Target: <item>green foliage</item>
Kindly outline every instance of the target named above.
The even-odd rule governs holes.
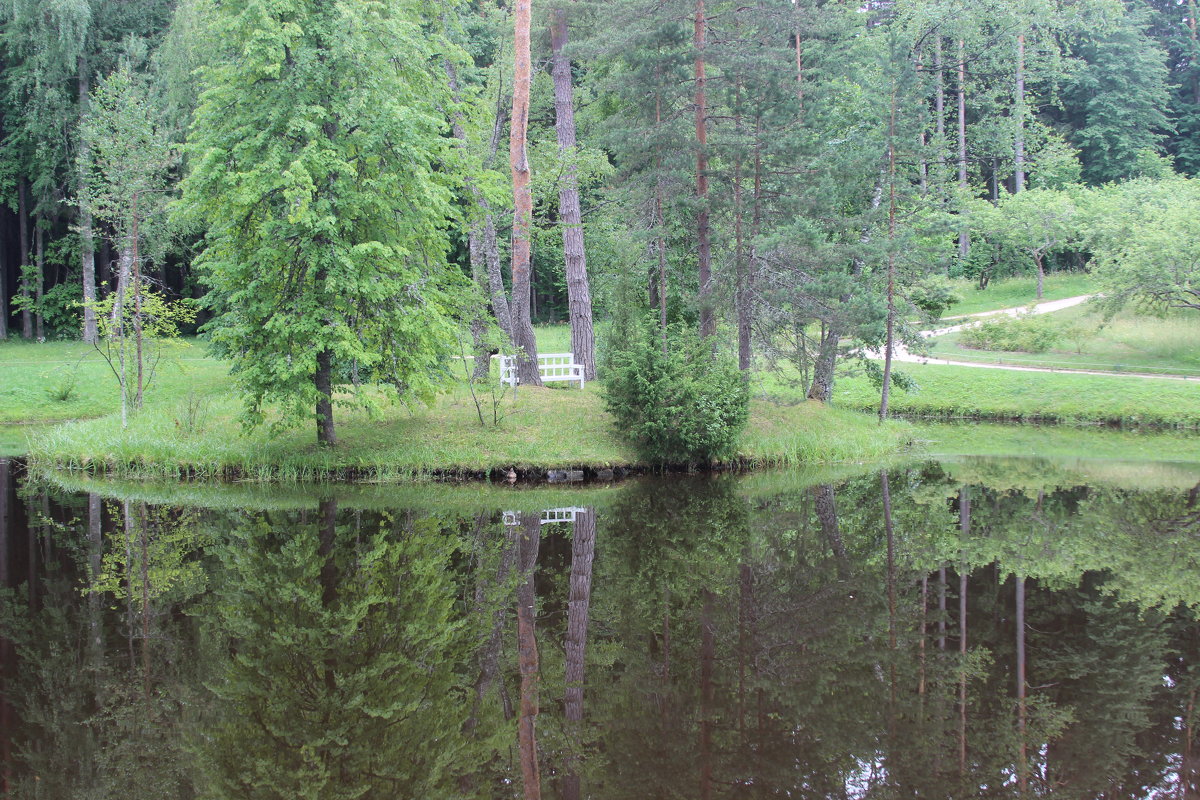
[[[733,455],[739,435],[750,417],[748,385],[729,355],[712,353],[711,344],[703,341],[688,330],[678,327],[670,329],[665,346],[653,324],[642,324],[630,338],[609,343],[611,364],[605,387],[605,402],[620,428],[647,461],[663,464],[694,464]]]
[[[1064,334],[1062,327],[1047,315],[1035,315],[1030,312],[1015,316],[1001,315],[982,321],[963,330],[960,339],[963,345],[977,349],[1040,353],[1052,348]]]
[[[908,301],[919,310],[924,320],[932,323],[940,319],[949,307],[962,301],[962,297],[956,290],[955,284],[950,280],[939,276],[926,278],[909,288],[906,293]]]
[[[454,175],[443,168],[451,146],[442,133],[441,110],[450,102],[441,72],[441,54],[454,50],[426,29],[425,7],[367,0],[340,2],[246,0],[214,7],[210,25],[222,49],[202,72],[204,88],[187,148],[195,167],[184,182],[180,218],[207,230],[197,267],[210,291],[205,301],[216,317],[207,326],[215,352],[232,359],[234,375],[246,401],[246,422],[263,423],[268,404],[281,406],[280,426],[311,419],[322,393],[314,381],[319,355],[328,356],[334,376],[356,376],[358,380],[336,387],[339,402],[370,406],[380,397],[429,401],[447,374],[454,350],[463,276],[447,263],[447,232]],[[367,392],[368,383],[380,384],[382,392]]]
[[[33,313],[43,315],[47,339],[75,339],[79,337],[82,325],[82,306],[78,299],[82,293],[81,284],[74,282],[65,282],[56,285],[46,291],[40,301],[36,297],[19,295],[13,298],[13,309],[27,308]]]

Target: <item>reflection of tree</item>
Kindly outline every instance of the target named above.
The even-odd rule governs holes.
[[[241,523],[217,549],[225,577],[213,600],[211,618],[229,642],[230,658],[211,687],[218,702],[215,720],[200,742],[213,795],[230,797],[434,797],[448,785],[458,737],[466,712],[454,671],[467,654],[463,627],[454,618],[454,594],[449,563],[457,543],[427,521],[400,524],[385,516],[362,521],[360,529],[339,523],[335,502],[324,501],[315,525],[262,517]]]
[[[564,695],[564,717],[567,729],[569,753],[562,784],[562,800],[578,800],[582,796],[577,753],[581,745],[586,665],[586,651],[593,561],[596,533],[596,512],[589,508],[578,513],[573,525],[571,567],[569,587],[567,632],[565,648]]]
[[[516,596],[517,606],[518,664],[520,679],[520,697],[518,721],[518,743],[525,800],[541,800],[541,778],[538,762],[536,731],[536,723],[539,710],[538,684],[540,679],[538,651],[536,637],[536,610],[535,575],[540,538],[540,521],[538,513],[524,515],[523,524],[516,531],[519,541],[519,579]]]

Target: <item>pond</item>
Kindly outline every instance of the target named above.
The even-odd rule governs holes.
[[[0,460],[0,662],[3,781],[11,798],[878,798],[925,797],[1183,798],[1200,796],[1197,694],[1200,677],[1200,465],[991,457],[946,457],[871,468],[641,479],[571,488],[422,485],[399,487],[265,487],[117,484],[25,476],[18,462]]]

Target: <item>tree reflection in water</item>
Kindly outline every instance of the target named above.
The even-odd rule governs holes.
[[[1200,512],[1194,480],[1134,486],[1112,476],[1090,483],[1046,463],[969,460],[812,481],[781,474],[644,481],[578,493],[570,517],[538,513],[535,492],[516,493],[523,513],[324,500],[306,510],[184,511],[138,498],[72,495],[29,484],[16,494],[11,474],[0,488],[3,657],[6,773],[11,797],[515,797],[606,798],[1197,797],[1196,695],[1200,682]]]

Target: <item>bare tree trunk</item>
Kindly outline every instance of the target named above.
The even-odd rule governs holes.
[[[337,444],[333,414],[332,399],[332,353],[328,348],[320,350],[316,357],[316,369],[314,375],[315,386],[318,396],[316,403],[317,440],[319,445],[331,447]]]
[[[698,202],[697,223],[700,335],[706,337],[715,334],[716,328],[712,297],[711,252],[708,191],[706,67],[706,28],[707,24],[704,0],[696,0],[694,8],[694,85],[696,145],[696,195]]]
[[[563,237],[572,347],[575,362],[583,366],[586,380],[595,380],[595,345],[589,282],[587,273],[580,201],[576,168],[573,164],[567,169],[559,189],[559,212]],[[563,52],[568,40],[568,30],[566,13],[561,6],[553,11],[551,28],[552,66],[555,100],[557,142],[561,152],[571,157],[576,146],[576,133],[573,109],[573,87],[570,61]]]
[[[9,336],[9,311],[7,274],[8,268],[7,248],[0,248],[0,341],[7,340]],[[0,227],[0,236],[7,238],[7,231]]]
[[[564,715],[567,732],[569,752],[564,770],[562,793],[563,800],[581,800],[581,782],[577,771],[583,715],[587,634],[593,561],[596,531],[595,510],[589,507],[586,511],[579,512],[573,525],[572,552],[568,609],[565,668]]]
[[[965,72],[965,42],[961,38],[958,43],[957,119],[958,127],[958,180],[960,189],[964,192],[968,189],[967,166],[966,131]],[[968,257],[970,250],[970,233],[964,226],[959,235],[959,257],[963,259]]]
[[[531,322],[531,254],[532,198],[527,150],[527,135],[531,80],[530,34],[531,0],[517,0],[514,8],[515,52],[514,88],[510,138],[510,161],[515,204],[511,254],[513,309],[513,341],[521,351],[518,360],[518,381],[525,386],[542,386],[537,363],[537,345]]]
[[[35,327],[35,339],[40,342],[45,340],[44,315],[41,309],[44,296],[45,280],[45,251],[44,246],[45,230],[42,224],[41,215],[39,214],[38,224],[35,224],[35,265],[36,269],[35,284],[35,294],[37,310],[34,315]]]
[[[888,412],[894,343],[895,311],[895,261],[894,246],[896,223],[895,158],[895,142],[896,90],[893,85],[891,100],[891,113],[889,123],[888,156],[889,191],[887,282],[887,311],[884,361],[879,418],[881,422],[887,419]]]
[[[94,344],[98,342],[98,327],[94,304],[97,300],[93,221],[91,210],[86,203],[81,202],[79,208],[79,225],[84,308],[83,313],[84,320],[82,335],[83,342]],[[77,60],[78,84],[78,100],[80,119],[85,119],[89,112],[90,80],[86,56],[80,55]],[[84,187],[86,170],[90,160],[90,147],[85,137],[80,137],[79,170],[78,178],[80,192]]]
[[[539,681],[539,660],[536,638],[536,601],[534,581],[540,538],[540,514],[535,513],[524,516],[519,561],[521,580],[517,588],[518,654],[520,680],[520,710],[518,720],[518,743],[524,790],[526,800],[541,800],[541,786],[536,737],[536,721],[539,711],[538,685]]]
[[[143,404],[144,382],[143,337],[143,325],[141,297],[141,274],[139,253],[138,214],[137,210],[138,196],[136,191],[133,196],[133,225],[132,244],[133,290],[135,307],[134,322],[136,357],[136,368],[137,384],[134,407],[140,410]]]
[[[1017,57],[1015,83],[1015,112],[1017,116],[1017,124],[1014,145],[1014,193],[1019,193],[1024,190],[1026,178],[1025,169],[1025,81],[1024,72],[1025,50],[1025,34],[1019,34],[1017,38]]]
[[[32,312],[29,307],[30,295],[28,282],[29,252],[29,234],[28,183],[26,178],[20,178],[18,184],[18,234],[20,250],[20,294],[23,300],[21,312],[22,337],[27,340],[33,338]]]

